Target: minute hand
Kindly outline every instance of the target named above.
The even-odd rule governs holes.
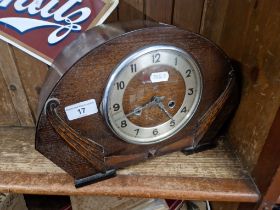
[[[171,119],[173,120],[173,118],[171,114],[165,109],[164,105],[160,102],[158,103],[157,104],[161,110],[163,110],[166,115]]]

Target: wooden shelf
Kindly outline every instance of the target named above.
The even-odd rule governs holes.
[[[72,178],[34,149],[34,128],[0,128],[0,192],[8,192],[32,194],[80,195],[102,195],[132,197],[145,197],[179,199],[244,202],[256,202],[259,197],[258,191],[253,181],[238,159],[232,152],[228,146],[221,142],[217,148],[203,152],[187,156],[179,152],[174,153],[161,157],[124,169],[118,171],[118,176],[112,179],[101,182],[77,189],[74,186]]]

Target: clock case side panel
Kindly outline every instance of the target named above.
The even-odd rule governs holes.
[[[236,78],[233,80],[234,86],[232,91],[232,95],[226,101],[224,106],[218,114],[213,122],[207,131],[202,138],[196,138],[192,145],[181,150],[187,155],[199,152],[216,147],[218,144],[217,140],[220,138],[216,138],[218,134],[223,135],[226,130],[227,127],[235,112],[238,105],[238,103],[240,99],[240,90],[238,86],[237,85]]]
[[[53,145],[53,139],[58,139],[61,137],[53,130],[49,130],[47,133],[48,138],[44,138],[44,141],[40,136],[40,129],[45,126],[44,122],[47,120],[45,116],[45,104],[51,96],[51,94],[56,87],[66,74],[69,69],[83,57],[90,52],[108,41],[133,31],[142,30],[149,27],[156,27],[162,24],[149,21],[138,20],[128,22],[107,24],[95,27],[89,31],[83,33],[74,41],[64,49],[51,66],[50,71],[45,81],[41,91],[37,114],[37,120],[35,142],[35,148],[41,153],[72,176],[76,178],[80,178],[89,176],[97,172],[92,167],[86,160],[82,158],[65,143],[62,140]],[[174,26],[162,25],[164,27],[172,27]],[[55,152],[60,147],[60,153]]]
[[[216,116],[212,123],[209,127],[207,131],[202,137],[196,138],[191,146],[182,149],[182,153],[183,152],[187,155],[202,151],[216,147],[218,143],[217,140],[220,138],[216,138],[218,134],[223,136],[227,129],[227,128],[235,113],[237,108],[240,101],[240,97],[241,87],[240,78],[241,78],[239,65],[236,65],[236,62],[228,57],[222,49],[213,42],[204,37],[200,35],[203,39],[207,39],[211,43],[213,47],[217,49],[218,54],[221,56],[221,60],[224,60],[224,66],[220,68],[228,74],[228,78],[232,81],[231,82],[230,94],[227,99],[224,103],[224,105]],[[213,104],[212,107],[209,107],[209,112],[213,108]],[[221,83],[226,81],[226,79],[223,81],[216,81]]]
[[[98,79],[99,89],[96,97],[98,104],[101,103],[104,86],[113,68],[131,52],[135,51],[144,46],[156,44],[170,45],[171,44],[188,52],[190,51],[195,60],[197,61],[202,71],[204,87],[203,96],[196,113],[187,126],[170,139],[163,142],[151,145],[137,145],[129,144],[115,137],[104,123],[104,120],[100,113],[94,116],[97,119],[89,118],[84,118],[83,121],[68,122],[70,126],[81,134],[89,138],[104,146],[106,153],[105,161],[109,169],[116,169],[122,167],[156,156],[161,155],[188,147],[192,147],[199,142],[200,138],[195,138],[194,129],[200,126],[199,121],[223,92],[227,85],[229,77],[229,73],[232,69],[228,58],[214,45],[206,39],[196,34],[173,27],[160,26],[156,27],[148,28],[144,30],[140,30],[125,34],[109,41],[84,56],[74,65],[70,69],[59,82],[49,97],[56,97],[62,100],[62,106],[57,109],[63,119],[67,120],[63,108],[67,104],[72,104],[79,99],[80,87],[87,85],[87,89],[92,89],[92,85],[86,81],[89,78]],[[43,141],[36,138],[37,148],[42,153],[75,178],[78,179],[95,174],[97,171],[90,165],[88,161],[78,155],[61,140],[48,124],[44,116],[41,116],[38,126],[38,131],[45,128]],[[109,57],[113,62],[113,64],[104,61],[104,55],[106,58],[106,53],[111,53]],[[85,98],[94,93],[90,91],[87,93],[83,93]],[[76,79],[81,77],[81,81]],[[90,71],[94,67],[94,71]],[[95,128],[89,125],[94,125]]]

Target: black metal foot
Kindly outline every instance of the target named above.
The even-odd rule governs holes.
[[[104,173],[100,173],[87,177],[79,179],[76,179],[74,183],[75,183],[75,187],[78,188],[91,184],[104,180],[112,178],[116,176],[116,170],[114,169],[110,169],[112,170],[109,170]]]
[[[186,155],[188,155],[204,151],[210,149],[214,148],[219,144],[215,143],[207,143],[205,144],[198,145],[195,147],[188,147],[183,149],[182,152]]]

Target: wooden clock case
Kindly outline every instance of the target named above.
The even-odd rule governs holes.
[[[153,157],[180,150],[192,151],[207,145],[215,145],[214,137],[219,129],[229,117],[237,103],[237,94],[235,73],[228,57],[214,44],[200,35],[171,26],[147,21],[135,21],[124,23],[118,23],[107,25],[101,25],[87,32],[80,35],[78,39],[68,46],[56,59],[41,92],[36,134],[36,149],[76,179],[75,183],[77,187],[93,182],[110,177],[115,175],[115,170]],[[107,126],[100,110],[97,114],[71,121],[67,119],[64,108],[66,106],[91,99],[95,99],[99,108],[107,81],[112,71],[125,57],[143,47],[154,44],[169,45],[175,46],[191,54],[199,66],[202,75],[203,85],[202,96],[198,107],[193,117],[185,127],[170,139],[150,145],[139,145],[128,143],[116,137]]]

